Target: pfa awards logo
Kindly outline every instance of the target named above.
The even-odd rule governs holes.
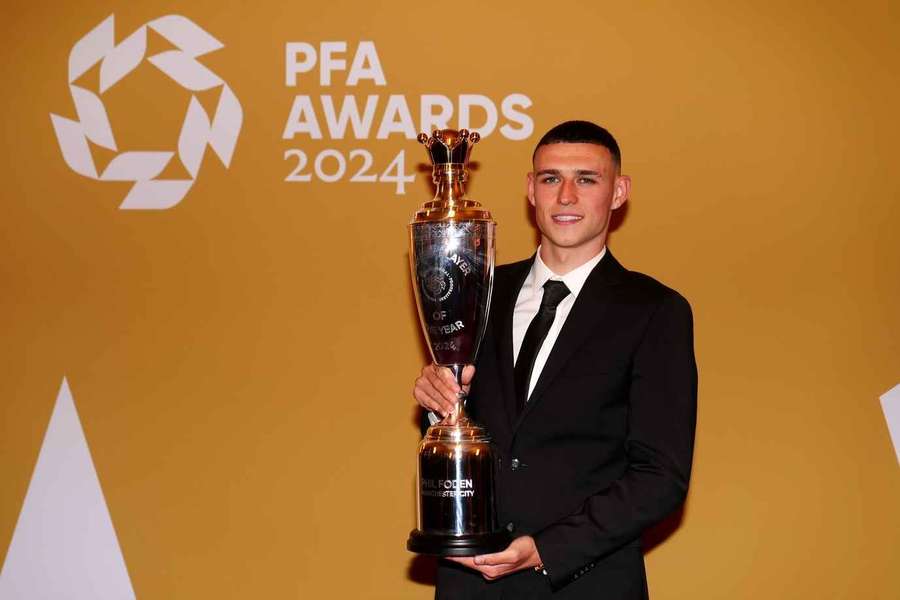
[[[69,56],[68,80],[77,120],[50,114],[64,160],[73,171],[99,181],[127,181],[135,183],[121,204],[120,209],[166,209],[176,205],[184,198],[196,179],[207,145],[225,166],[229,166],[242,124],[243,114],[239,101],[222,79],[196,59],[220,48],[224,45],[186,17],[169,15],[148,22],[118,44],[114,43],[114,15],[110,16],[74,44]],[[119,151],[102,98],[103,94],[139,66],[145,58],[174,82],[192,93],[174,151]],[[222,88],[215,112],[210,118],[194,93],[217,87]],[[146,57],[148,28],[162,36],[176,48]],[[77,79],[99,62],[99,94],[74,84]],[[177,153],[190,179],[157,179]],[[90,149],[89,142],[118,153],[99,174]]]

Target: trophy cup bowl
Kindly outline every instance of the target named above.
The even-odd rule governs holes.
[[[477,133],[444,129],[418,138],[426,147],[432,162],[436,193],[434,199],[424,204],[410,223],[410,263],[420,321],[435,365],[450,368],[460,385],[463,366],[474,363],[486,327],[493,281],[495,221],[479,203],[465,198],[466,167],[473,144],[480,140]],[[509,542],[509,533],[498,527],[494,491],[496,453],[486,429],[467,418],[462,397],[456,410],[427,430],[418,448],[417,528],[411,532],[407,546],[413,552],[442,556],[469,556],[502,550]]]

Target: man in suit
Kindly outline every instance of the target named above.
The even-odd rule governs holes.
[[[614,600],[642,599],[648,596],[640,539],[641,533],[677,508],[686,497],[691,467],[695,423],[697,382],[690,307],[683,297],[648,276],[624,269],[606,247],[610,215],[627,201],[632,181],[620,172],[621,154],[612,134],[591,122],[570,121],[553,128],[539,141],[533,156],[533,171],[527,175],[527,192],[540,233],[540,245],[532,259],[496,268],[489,325],[475,365],[465,368],[463,380],[472,390],[459,390],[449,370],[428,365],[416,381],[413,395],[425,410],[445,415],[453,411],[459,392],[468,391],[467,411],[491,432],[501,457],[496,489],[499,519],[515,538],[507,549],[493,554],[442,561],[438,568],[436,598],[454,599],[600,598]]]

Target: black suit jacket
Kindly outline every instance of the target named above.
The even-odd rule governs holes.
[[[614,600],[648,597],[639,535],[683,503],[688,488],[695,427],[697,379],[690,307],[684,297],[645,275],[625,270],[608,251],[586,281],[547,360],[525,410],[519,413],[514,392],[512,333],[513,306],[534,259],[497,267],[487,332],[480,351],[466,409],[491,432],[500,455],[497,492],[499,519],[515,535],[533,535],[549,576],[527,570],[489,583],[477,573],[443,560],[437,574],[437,598],[555,598],[600,598]]]

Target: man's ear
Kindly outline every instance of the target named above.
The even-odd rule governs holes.
[[[626,175],[620,175],[616,177],[614,185],[614,193],[611,205],[612,210],[615,210],[621,207],[629,198],[631,189],[631,178]]]
[[[532,206],[535,206],[534,191],[534,171],[527,173],[526,177],[527,187],[526,191],[529,202]]]

